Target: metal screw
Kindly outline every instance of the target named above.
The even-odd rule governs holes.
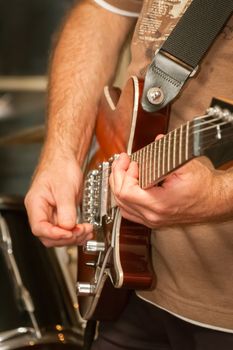
[[[150,103],[155,105],[160,104],[163,102],[164,98],[164,94],[162,90],[158,87],[151,87],[147,92],[147,97]]]

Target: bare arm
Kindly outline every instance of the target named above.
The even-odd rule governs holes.
[[[75,7],[71,13],[62,32],[57,46],[54,55],[51,67],[50,85],[49,92],[49,111],[48,132],[46,144],[46,150],[52,148],[64,149],[67,151],[75,152],[79,161],[83,161],[92,133],[99,99],[102,94],[103,88],[106,83],[113,78],[120,50],[128,32],[135,21],[129,18],[113,14],[89,1],[84,1]]]
[[[39,164],[30,189],[25,199],[25,203],[33,233],[39,237],[46,246],[80,243],[91,237],[91,230],[90,225],[76,225],[76,207],[79,199],[82,180],[81,166],[90,142],[95,122],[99,101],[104,85],[112,79],[122,45],[130,29],[134,23],[133,19],[116,15],[105,10],[90,1],[82,1],[73,8],[64,26],[54,52],[51,66],[48,103],[48,123],[46,140]]]

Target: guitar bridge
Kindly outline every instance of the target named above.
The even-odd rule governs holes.
[[[111,222],[113,218],[112,211],[112,197],[109,185],[109,179],[111,168],[112,163],[115,158],[113,157],[108,161],[104,162],[99,165],[98,169],[90,171],[87,176],[84,185],[84,189],[82,207],[82,216],[83,222],[87,222],[93,225],[95,229],[101,228],[102,224],[102,218],[105,217],[107,222]]]

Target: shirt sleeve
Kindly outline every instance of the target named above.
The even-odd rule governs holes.
[[[104,8],[109,11],[125,16],[132,17],[138,17],[142,7],[143,0],[94,0],[98,5]]]

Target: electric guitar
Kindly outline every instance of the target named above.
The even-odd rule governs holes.
[[[233,105],[213,98],[212,106],[208,108],[205,115],[197,117],[167,134],[169,118],[169,106],[155,113],[147,113],[141,108],[140,100],[144,83],[133,76],[128,81],[122,93],[117,89],[106,88],[97,121],[96,132],[99,148],[95,158],[91,163],[91,167],[96,167],[87,174],[84,184],[82,209],[83,221],[93,224],[95,237],[78,251],[78,258],[77,291],[80,313],[84,319],[114,319],[121,313],[126,304],[132,290],[148,289],[152,288],[155,281],[150,258],[150,238],[151,230],[145,226],[131,222],[121,217],[119,210],[116,206],[109,185],[109,180],[112,162],[118,153],[125,151],[130,155],[131,159],[138,163],[139,171],[139,183],[142,188],[147,189],[159,183],[170,173],[195,157],[203,155],[208,156],[216,167],[233,160]],[[155,137],[161,133],[166,135],[155,142]],[[127,128],[129,117],[131,118],[131,129]]]

